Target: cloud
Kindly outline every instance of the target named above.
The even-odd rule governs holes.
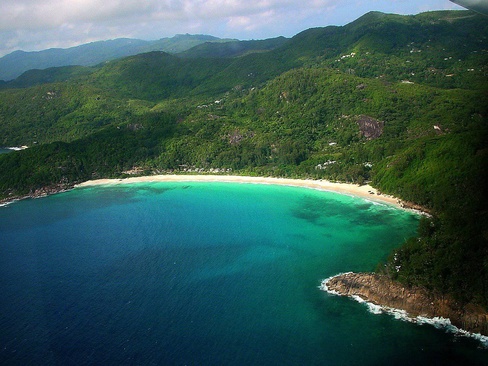
[[[2,0],[2,12],[0,12],[0,31],[4,31],[16,29],[52,29],[67,24],[93,23],[122,25],[128,21],[171,21],[169,22],[196,20],[214,21],[245,17],[273,15],[273,13],[298,12],[325,7],[332,3],[342,2],[338,0],[304,0],[299,2],[291,0],[250,0],[246,1],[234,0],[121,0]]]
[[[103,1],[91,0],[2,0],[3,3],[0,15],[0,30],[23,29],[50,29],[58,27],[64,24],[107,22],[117,21],[122,22],[128,18],[135,18],[138,16],[150,14],[154,9],[156,1],[120,0],[105,0]]]
[[[447,0],[280,0],[101,0],[2,0],[2,10],[0,14],[0,56],[15,49],[38,50],[53,47],[67,47],[96,40],[124,37],[155,39],[171,36],[178,33],[203,33],[217,36],[243,39],[272,37],[280,35],[291,36],[302,30],[315,26],[340,25],[353,20],[370,10],[384,10],[388,12],[411,13],[419,12],[421,5],[428,10],[446,8],[445,4],[454,6]]]

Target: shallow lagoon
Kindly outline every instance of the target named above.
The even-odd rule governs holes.
[[[373,270],[378,262],[406,238],[415,234],[418,216],[391,207],[348,196],[300,188],[246,184],[212,183],[148,183],[120,186],[83,188],[41,199],[22,201],[0,208],[0,292],[0,364],[52,364],[279,365],[356,365],[478,364],[488,360],[488,351],[480,349],[478,341],[448,334],[428,325],[421,326],[399,321],[388,315],[372,315],[364,305],[320,291],[318,287],[322,279],[339,272]]]

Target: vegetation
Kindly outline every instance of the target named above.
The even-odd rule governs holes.
[[[198,46],[193,47],[185,51],[178,53],[178,56],[192,58],[212,58],[235,57],[257,52],[262,52],[275,49],[286,43],[287,39],[284,37],[278,37],[276,38],[261,40],[240,41],[218,42],[207,42]]]
[[[372,12],[346,26],[309,29],[288,40],[282,38],[250,44],[240,44],[234,54],[230,44],[198,46],[181,57],[161,52],[151,52],[109,62],[95,68],[68,68],[29,72],[6,86],[0,93],[0,146],[29,145],[27,150],[0,155],[0,198],[9,199],[29,194],[45,187],[66,187],[87,179],[168,172],[231,172],[235,174],[267,175],[337,180],[361,184],[370,182],[382,191],[423,206],[433,214],[421,220],[418,237],[408,240],[377,268],[402,283],[420,285],[439,292],[452,294],[463,303],[475,303],[488,308],[488,204],[487,199],[488,117],[488,20],[468,11],[434,12],[410,16],[389,15]]]
[[[174,54],[183,52],[191,48],[204,43],[223,43],[235,40],[223,39],[206,35],[197,35],[181,34],[170,38],[164,38],[153,41],[148,41],[133,39],[122,38],[111,40],[94,42],[65,49],[55,48],[41,51],[33,52],[16,51],[0,58],[0,80],[4,80],[9,81],[18,77],[27,71],[34,69],[38,70],[47,68],[77,65],[84,66],[94,66],[115,59],[152,51],[162,51]]]

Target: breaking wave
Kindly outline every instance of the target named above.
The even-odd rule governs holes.
[[[452,333],[457,336],[469,337],[478,340],[484,348],[488,348],[488,337],[479,333],[472,333],[457,327],[451,323],[450,318],[436,317],[430,318],[422,316],[412,317],[404,310],[375,304],[367,301],[359,296],[355,295],[350,297],[357,302],[365,305],[370,313],[377,315],[382,314],[387,314],[392,316],[396,319],[422,325],[426,324],[431,325],[438,329],[444,330],[449,333]],[[350,273],[352,272],[346,272],[323,279],[319,288],[322,290],[330,294],[342,296],[339,292],[330,289],[327,285],[328,281],[333,278],[341,275]]]

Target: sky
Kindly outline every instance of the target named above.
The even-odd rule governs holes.
[[[463,9],[447,0],[268,0],[58,0],[0,0],[0,57],[16,50],[35,51],[51,48],[66,48],[94,41],[121,38],[135,38],[147,40],[155,40],[180,34],[207,34],[222,38],[234,38],[242,40],[270,38],[280,36],[290,37],[308,28],[332,25],[344,25],[373,10],[387,13],[412,14],[434,10]]]

